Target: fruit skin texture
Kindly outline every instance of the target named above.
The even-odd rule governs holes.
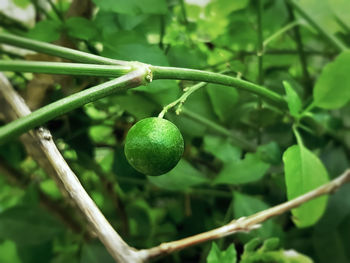
[[[184,150],[184,140],[178,128],[171,121],[156,117],[151,117],[143,119],[135,124],[129,131],[127,135],[124,152],[129,163],[138,171],[146,175],[157,176],[166,173],[175,167],[182,155]]]

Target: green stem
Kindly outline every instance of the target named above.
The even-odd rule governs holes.
[[[234,144],[246,150],[250,151],[254,151],[256,150],[256,146],[250,142],[243,139],[239,136],[236,135],[231,131],[219,125],[214,122],[203,117],[191,111],[190,111],[183,107],[182,109],[182,113],[183,115],[188,117],[193,120],[204,125],[210,129],[224,136],[226,136],[230,138],[233,144]]]
[[[282,28],[276,32],[266,39],[263,43],[264,48],[272,41],[281,35],[285,33],[285,32],[298,25],[300,25],[300,23],[299,21],[295,21],[286,25]]]
[[[293,128],[293,132],[296,138],[297,142],[299,146],[303,147],[303,143],[302,138],[298,130],[296,125],[293,125],[292,130]]]
[[[0,60],[0,71],[30,72],[37,73],[57,74],[78,75],[102,76],[113,77],[117,77],[125,74],[133,70],[131,66],[108,65],[88,64],[74,63],[52,62],[25,61],[13,60],[15,61]]]
[[[331,43],[340,51],[344,51],[348,49],[338,38],[331,34],[330,34],[314,20],[313,19],[302,7],[299,3],[298,1],[292,0],[288,0],[297,12],[312,26]]]
[[[207,83],[206,82],[202,82],[190,87],[176,100],[169,104],[165,106],[158,116],[159,118],[163,118],[165,113],[170,109],[178,104],[179,104],[175,113],[178,114],[180,113],[181,107],[190,95],[197,90],[207,85]]]
[[[341,18],[336,14],[334,14],[335,19],[339,26],[348,34],[350,34],[350,26]]]
[[[233,87],[248,91],[256,94],[268,100],[277,106],[282,108],[286,108],[286,103],[283,97],[277,93],[270,90],[262,86],[258,85],[236,78],[218,73],[204,71],[191,69],[170,67],[150,66],[153,76],[153,80],[160,79],[167,79],[188,80],[206,82],[224,85]]]
[[[166,16],[162,15],[160,17],[160,28],[159,45],[160,49],[164,50],[164,42],[163,42],[165,34],[166,25],[165,24],[165,17]]]
[[[145,78],[148,73],[144,68],[140,68],[121,77],[109,81],[74,94],[43,107],[24,117],[18,119],[0,128],[0,144],[2,144],[10,139],[30,130],[31,129],[41,125],[48,121],[75,109],[83,105],[123,90],[131,88],[145,83]]]
[[[302,39],[299,28],[301,27],[297,26],[293,28],[295,41],[297,45],[297,49],[299,56],[299,58],[301,65],[303,80],[305,87],[305,96],[303,97],[307,97],[312,94],[312,85],[309,73],[307,69],[307,58],[304,49]],[[289,3],[287,6],[288,14],[289,12],[289,17],[291,21],[295,21],[295,18],[292,7]]]
[[[87,63],[103,64],[118,65],[127,65],[129,62],[107,58],[76,50],[55,45],[22,37],[17,36],[7,33],[2,32],[0,35],[0,43],[2,43],[35,51],[67,59],[78,62]]]
[[[258,0],[257,15],[257,41],[258,39],[257,48],[258,68],[258,83],[259,85],[263,85],[264,78],[263,73],[263,54],[264,50],[263,35],[262,22],[263,4],[263,0]],[[260,125],[257,129],[257,143],[260,144],[261,142],[261,129]],[[262,109],[262,99],[258,97],[258,101],[257,106],[260,112]]]
[[[258,0],[257,19],[257,36],[258,44],[257,42],[258,47],[257,47],[258,67],[258,84],[261,85],[263,84],[263,50],[264,48],[263,41],[262,22],[263,0]]]
[[[48,2],[50,6],[56,15],[59,19],[60,21],[64,21],[64,18],[62,14],[58,9],[56,6],[52,1],[53,0],[48,0]]]
[[[188,22],[186,10],[185,4],[184,0],[180,0],[181,9],[184,21],[184,22],[187,26]]]

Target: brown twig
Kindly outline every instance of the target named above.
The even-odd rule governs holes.
[[[132,262],[137,263],[143,262],[134,249],[127,245],[124,241],[112,227],[87,193],[60,153],[52,139],[49,131],[42,129],[37,130],[33,130],[21,136],[21,140],[25,145],[27,150],[46,172],[54,178],[63,194],[71,198],[86,218],[90,225],[106,248],[117,262],[124,263]],[[24,116],[31,112],[23,100],[13,89],[7,78],[2,74],[0,74],[0,93],[2,112],[4,116],[11,116],[11,118],[16,118]]]
[[[333,193],[343,184],[350,182],[350,170],[347,170],[340,176],[328,183],[313,190],[287,202],[281,204],[247,217],[243,217],[232,221],[228,224],[218,228],[199,234],[179,240],[161,244],[158,246],[148,249],[141,250],[138,252],[140,257],[146,261],[154,258],[172,253],[194,245],[197,245],[212,240],[221,238],[240,232],[247,232],[259,228],[261,223],[272,217],[279,215],[286,212],[322,195]]]

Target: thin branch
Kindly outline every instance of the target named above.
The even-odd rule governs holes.
[[[64,195],[67,193],[83,214],[85,218],[115,260],[121,263],[128,263],[132,262],[139,263],[143,262],[137,254],[135,250],[126,244],[105,218],[101,212],[82,186],[78,179],[69,167],[52,140],[51,135],[47,129],[44,133],[41,129],[31,132],[22,136],[30,136],[34,138],[32,140],[35,144],[26,143],[27,150],[40,151],[41,156],[33,159],[38,161],[41,166],[49,173],[55,176],[56,180],[60,182],[61,187],[60,188]],[[31,112],[23,100],[13,89],[4,75],[0,75],[0,93],[8,104],[6,108],[10,108],[19,118]]]
[[[293,7],[295,11],[296,11],[313,27],[322,35],[336,48],[340,51],[344,51],[348,49],[346,45],[342,42],[335,36],[334,35],[329,33],[321,26],[304,10],[299,1],[291,0],[287,0]]]
[[[141,85],[144,83],[148,73],[147,68],[141,66],[140,68],[123,76],[79,92],[65,98],[59,100],[43,107],[28,115],[14,121],[0,128],[0,144],[25,132],[31,129],[41,125],[50,120],[88,103],[113,94],[118,91],[122,91],[133,87]]]
[[[263,44],[264,48],[272,41],[281,35],[293,28],[300,25],[302,23],[299,21],[294,21],[286,25],[270,36],[265,40],[264,40]]]
[[[148,249],[141,250],[137,253],[145,260],[149,260],[161,256],[170,254],[188,247],[200,244],[209,241],[221,238],[240,232],[247,232],[259,228],[261,223],[272,217],[282,214],[320,196],[333,193],[342,185],[350,182],[350,170],[347,170],[340,176],[328,183],[287,202],[281,204],[247,217],[243,217],[232,221],[228,224],[218,228],[203,233],[179,240],[161,244],[161,245]]]
[[[0,43],[2,43],[35,51],[46,54],[63,58],[78,62],[87,63],[103,64],[116,65],[127,65],[129,62],[107,58],[76,50],[55,45],[22,37],[16,36],[12,34],[0,32]]]
[[[159,118],[163,118],[165,114],[166,112],[167,114],[168,110],[178,105],[178,106],[175,112],[176,112],[177,116],[181,111],[182,106],[187,99],[192,93],[201,88],[206,86],[208,84],[205,82],[201,82],[193,86],[189,87],[185,89],[183,94],[177,99],[169,104],[163,107],[162,111],[160,112],[158,116]]]
[[[181,11],[183,16],[184,22],[187,26],[188,22],[188,21],[186,9],[184,0],[180,0]]]
[[[262,22],[263,4],[263,0],[258,0],[257,5],[257,49],[258,69],[258,77],[257,82],[259,85],[263,85],[264,81],[263,56],[264,54],[264,48],[265,42],[263,42],[263,28]],[[260,144],[262,135],[261,136],[262,128],[260,124],[258,128],[257,126],[257,144]],[[262,99],[258,97],[258,101],[257,106],[259,111],[261,112],[262,110]]]
[[[286,102],[284,98],[279,94],[264,87],[247,81],[222,74],[218,73],[211,72],[192,69],[180,68],[172,67],[150,66],[153,76],[153,80],[160,79],[169,79],[186,80],[199,81],[218,84],[234,87],[254,93],[269,101],[273,104],[281,108],[286,108]]]
[[[57,74],[70,75],[100,76],[113,77],[118,77],[128,73],[133,70],[131,66],[109,65],[92,64],[74,63],[57,62],[41,61],[31,61],[15,60],[11,61],[7,60],[0,60],[0,71],[30,72],[35,73]]]
[[[265,42],[263,42],[263,35],[262,22],[263,2],[262,0],[258,0],[257,14],[257,48],[258,68],[258,83],[259,85],[263,85],[263,58],[264,46]]]
[[[295,41],[297,45],[297,50],[299,55],[299,59],[301,64],[303,80],[305,87],[305,92],[307,96],[311,94],[312,92],[312,85],[309,73],[307,69],[307,60],[306,53],[303,46],[302,38],[300,32],[299,28],[301,27],[297,26],[293,28]],[[291,4],[287,4],[287,8],[289,15],[291,21],[295,21],[295,18]]]
[[[48,0],[48,2],[50,6],[56,15],[60,20],[60,21],[64,21],[64,18],[61,12],[60,11],[52,1],[53,0]]]

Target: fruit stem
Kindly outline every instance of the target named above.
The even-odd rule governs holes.
[[[209,83],[203,82],[202,82],[195,85],[184,89],[185,92],[176,100],[165,106],[158,116],[159,118],[163,118],[166,112],[173,107],[174,107],[178,104],[179,104],[175,112],[178,116],[180,114],[182,106],[189,96],[194,92],[200,88],[201,88],[207,85]]]

